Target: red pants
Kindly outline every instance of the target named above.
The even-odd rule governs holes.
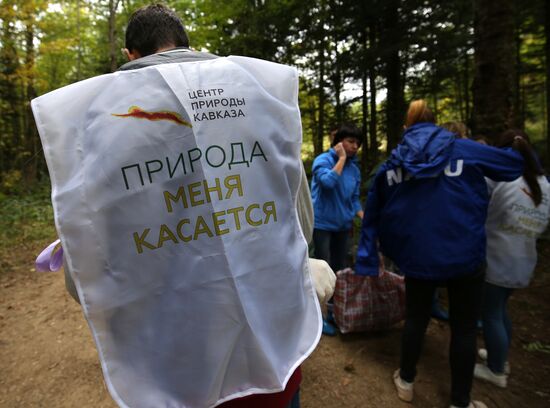
[[[292,375],[287,384],[285,390],[277,393],[265,394],[256,394],[232,400],[218,406],[218,408],[285,408],[289,405],[292,398],[296,392],[297,392],[302,379],[300,366],[298,367]]]

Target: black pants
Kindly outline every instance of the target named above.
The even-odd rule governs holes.
[[[313,233],[314,249],[315,258],[324,260],[328,263],[335,273],[340,270],[345,268],[346,264],[346,258],[348,247],[347,245],[350,233],[350,230],[342,231],[323,231],[325,230],[314,229]]]
[[[416,279],[408,277],[405,279],[406,289],[406,320],[402,340],[400,370],[400,377],[407,382],[413,382],[416,375],[416,366],[421,353],[425,332],[430,319],[433,296],[437,286],[446,286],[448,291],[451,334],[450,352],[451,380],[451,404],[461,407],[467,407],[470,402],[470,394],[473,378],[473,371],[476,358],[476,348],[477,320],[480,314],[485,269],[481,268],[473,273],[462,277],[442,282]]]

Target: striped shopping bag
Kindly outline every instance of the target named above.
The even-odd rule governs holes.
[[[401,321],[405,318],[405,287],[403,277],[381,268],[379,276],[357,276],[351,268],[347,268],[338,272],[334,297],[334,316],[341,333],[384,330]]]

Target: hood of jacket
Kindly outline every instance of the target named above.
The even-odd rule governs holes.
[[[454,145],[455,135],[447,130],[432,123],[418,123],[406,129],[401,143],[393,150],[389,161],[397,167],[402,167],[412,176],[419,178],[434,176],[442,171],[448,163]]]

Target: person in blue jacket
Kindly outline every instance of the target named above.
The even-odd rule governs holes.
[[[354,125],[342,125],[335,134],[329,150],[314,159],[312,171],[311,192],[314,210],[314,228],[313,237],[315,258],[326,260],[335,272],[344,269],[349,238],[355,216],[362,218],[363,214],[359,195],[360,191],[361,176],[356,156],[361,144],[361,132]],[[336,335],[336,330],[330,323],[331,317],[330,304],[329,306],[329,314],[323,324],[323,333],[330,335]]]
[[[416,366],[420,356],[425,332],[429,321],[434,292],[438,286],[446,286],[448,291],[451,333],[450,354],[451,378],[451,407],[487,407],[482,402],[470,400],[476,352],[476,322],[480,313],[484,273],[486,243],[485,224],[489,199],[485,177],[498,181],[511,181],[522,175],[523,161],[517,152],[485,146],[470,140],[456,138],[454,134],[434,124],[435,119],[424,100],[412,101],[407,115],[403,139],[377,174],[373,185],[368,194],[357,257],[356,273],[362,275],[378,275],[378,243],[383,254],[393,260],[405,276],[406,294],[406,320],[402,339],[400,367],[393,375],[399,399],[412,402]]]

